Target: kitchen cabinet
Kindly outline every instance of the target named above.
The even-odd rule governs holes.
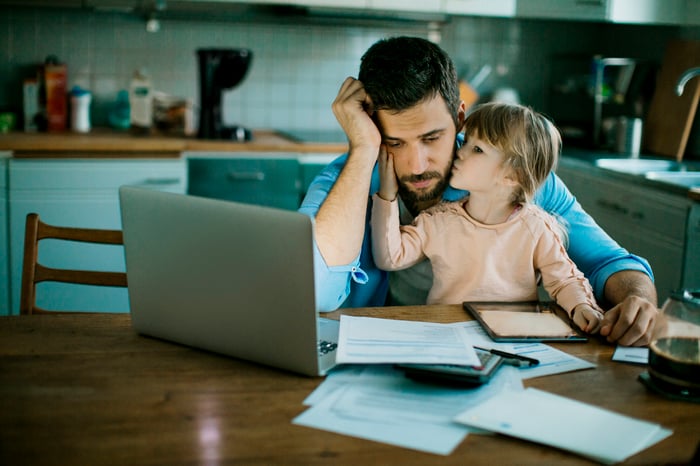
[[[343,8],[364,9],[368,7],[368,3],[373,0],[302,0],[298,1],[288,0],[283,0],[285,1],[275,3],[282,4],[289,4],[313,7]],[[275,0],[269,0],[274,4]]]
[[[685,20],[686,0],[517,0],[517,16],[525,18],[544,18],[621,23],[654,24],[682,24]]]
[[[450,15],[532,18],[640,24],[700,25],[700,7],[695,0],[409,0],[402,1],[389,0],[167,0],[165,10],[158,14],[165,18],[172,12],[194,18],[199,17],[210,19],[210,11],[217,11],[220,18],[239,18],[241,14],[255,18],[255,6],[283,6],[308,8],[311,15],[328,15],[341,17],[346,14],[350,17],[382,18],[387,20],[407,18],[428,21],[443,21]],[[50,4],[44,0],[24,0],[22,6],[78,8],[89,10],[99,9],[141,12],[150,7],[140,0],[62,0]],[[274,8],[260,12],[267,19],[276,14]]]
[[[366,6],[368,0],[186,0],[182,1],[178,0],[170,0],[174,3],[234,3],[257,4],[291,5],[325,6],[332,7],[345,7],[362,8]]]
[[[397,2],[394,0],[367,0],[368,4],[367,7],[371,9],[393,11],[435,13],[441,13],[443,0],[408,0]]]
[[[134,185],[166,191],[184,193],[187,185],[186,165],[183,159],[91,159],[84,158],[62,159],[10,159],[8,164],[9,206],[10,286],[11,315],[19,312],[25,220],[28,213],[36,211],[45,222],[69,226],[82,226],[92,228],[121,229],[118,188],[123,185]],[[116,312],[129,310],[127,289],[95,287],[54,283],[45,283],[38,285],[44,289],[38,293],[38,306],[55,309],[93,309],[106,312]],[[67,268],[124,271],[123,247],[107,245],[68,246],[58,247],[47,240],[39,252],[39,260],[46,265]]]
[[[290,5],[313,8],[317,8],[321,11],[334,9],[369,13],[373,10],[380,12],[418,13],[510,17],[514,16],[516,11],[516,0],[407,0],[399,2],[395,0],[257,0],[244,3]],[[188,0],[189,2],[210,3],[239,3],[239,0]]]
[[[176,0],[170,3],[242,3],[266,5],[271,4],[296,6],[320,9],[318,11],[330,10],[354,12],[385,11],[441,14],[445,12],[445,0],[406,0],[399,2],[395,0],[256,0],[252,1],[238,0],[188,0],[180,2]],[[500,8],[503,3],[510,3],[514,4],[516,0],[491,0],[487,2],[480,0],[447,0],[451,4],[456,13],[463,13],[465,9],[476,14],[480,11],[488,12]],[[494,3],[498,6],[492,7],[483,3]]]
[[[8,216],[7,177],[7,168],[8,162],[11,152],[4,152],[0,151],[0,252],[0,315],[7,314],[10,308],[9,291],[9,260],[8,249],[9,245],[8,240],[8,224],[7,220]]]
[[[661,304],[671,292],[683,286],[688,278],[684,270],[688,237],[686,225],[692,202],[686,197],[669,193],[617,177],[610,177],[604,170],[585,165],[579,166],[562,158],[557,172],[583,207],[608,234],[627,250],[648,260],[655,275],[655,283]]]
[[[298,207],[301,184],[299,178],[299,163],[295,155],[237,153],[232,155],[208,154],[186,155],[188,161],[189,183],[188,193],[199,196],[255,204],[284,209],[293,210]]]
[[[183,0],[169,0],[168,3],[185,5],[189,3],[194,4],[200,3],[201,4],[233,4],[237,3],[244,4],[267,5],[282,5],[295,6],[316,7],[339,8],[348,8],[360,10],[368,7],[368,3],[373,0]]]
[[[260,205],[295,211],[299,206],[311,181],[328,163],[339,155],[336,154],[247,153],[218,153],[188,152],[184,155],[187,160],[189,179],[188,193],[193,195]]]
[[[683,276],[683,288],[700,289],[700,201],[695,201],[690,210],[687,225],[687,243]]]
[[[686,4],[685,25],[691,26],[695,26],[700,25],[700,2],[696,0],[686,0]]]
[[[370,16],[372,10],[379,12],[416,13],[479,16],[534,18],[640,24],[684,24],[691,25],[700,23],[700,14],[697,10],[696,0],[487,0],[408,0],[400,2],[392,0],[296,0],[188,0],[183,3],[238,3],[291,5],[323,10],[346,10],[350,13],[363,11]]]
[[[334,154],[326,156],[316,154],[318,155],[308,155],[300,158],[300,167],[301,171],[300,175],[301,181],[300,203],[303,198],[309,186],[313,180],[331,161],[338,156]]]
[[[493,0],[486,2],[482,0],[445,0],[445,4],[444,11],[446,14],[461,15],[490,16],[501,17],[513,17],[516,13],[516,6],[517,0]]]

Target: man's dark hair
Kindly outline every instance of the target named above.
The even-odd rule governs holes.
[[[439,46],[423,38],[402,36],[380,40],[372,45],[362,57],[358,79],[362,82],[376,109],[382,110],[403,111],[437,95],[441,95],[456,122],[460,99],[458,80],[454,64],[447,54]]]

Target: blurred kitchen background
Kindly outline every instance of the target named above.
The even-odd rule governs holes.
[[[675,87],[682,72],[700,66],[700,0],[253,0],[0,0],[0,283],[0,313],[18,313],[26,214],[35,212],[56,225],[120,228],[118,188],[124,184],[296,210],[314,176],[331,160],[347,149],[347,144],[330,107],[344,78],[357,75],[361,55],[379,38],[413,34],[439,43],[455,59],[465,100],[517,100],[551,116],[564,135],[564,151],[557,172],[591,216],[626,249],[648,259],[654,270],[661,301],[674,289],[700,286],[700,185],[700,118],[694,117],[700,92],[700,78],[689,80],[681,97]],[[214,96],[200,113],[199,53],[201,49],[251,50],[252,58],[240,83]],[[46,294],[44,307],[63,309],[97,308],[117,311],[128,308],[127,292],[113,294],[60,291],[58,286]],[[84,256],[59,247],[46,255],[57,264],[80,262],[74,268],[98,265],[101,270],[123,270],[123,255],[112,251]],[[163,130],[148,97],[156,91],[175,98],[172,132]],[[197,124],[200,114],[227,130],[200,134],[182,131],[182,102],[188,102],[191,124]],[[219,66],[220,73],[204,89],[231,87],[221,77],[240,74],[245,66]],[[59,134],[25,133],[25,125],[42,122]],[[125,116],[114,103],[126,94],[130,107]],[[14,131],[7,126],[6,115],[17,115]],[[27,103],[33,107],[26,122],[22,111]],[[66,66],[44,66],[47,57]],[[640,148],[637,121],[645,128]],[[75,86],[68,105],[64,97]]]
[[[68,88],[78,85],[92,92],[91,118],[93,127],[107,126],[109,111],[119,91],[128,88],[135,70],[145,70],[155,90],[192,100],[196,110],[198,91],[196,48],[251,48],[254,57],[243,83],[223,95],[225,123],[280,130],[338,128],[330,106],[344,77],[356,75],[361,54],[380,37],[406,34],[426,37],[440,43],[452,56],[463,79],[472,79],[482,70],[478,92],[484,100],[496,90],[516,91],[519,100],[549,114],[561,107],[583,113],[582,118],[591,119],[590,108],[579,108],[575,103],[562,105],[554,90],[571,83],[590,75],[590,61],[595,55],[629,58],[658,65],[662,60],[667,42],[672,39],[700,40],[700,26],[675,24],[634,25],[547,19],[533,19],[425,14],[407,14],[357,11],[339,15],[332,11],[313,11],[286,6],[259,6],[222,2],[189,2],[187,10],[179,7],[182,2],[123,0],[93,1],[89,7],[79,0],[62,0],[54,2],[0,2],[0,111],[22,112],[22,80],[34,76],[37,66],[52,54],[68,66]],[[35,6],[42,5],[65,5],[61,7]]]

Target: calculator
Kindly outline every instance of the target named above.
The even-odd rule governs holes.
[[[406,376],[417,381],[435,383],[464,386],[478,386],[488,382],[503,362],[505,358],[483,350],[475,349],[476,353],[482,365],[477,366],[473,366],[446,364],[396,364],[395,367],[403,371]]]

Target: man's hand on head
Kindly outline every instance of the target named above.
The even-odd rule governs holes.
[[[373,104],[362,83],[354,78],[348,77],[343,83],[332,105],[332,109],[335,116],[348,138],[351,152],[355,149],[367,148],[376,158],[381,140],[381,133],[372,119],[374,111]]]

